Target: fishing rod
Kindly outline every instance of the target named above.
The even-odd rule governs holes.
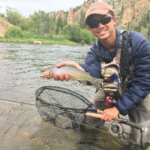
[[[127,125],[128,125],[139,130],[140,130],[141,134],[141,140],[140,138],[141,146],[141,150],[145,150],[143,148],[143,132],[147,132],[148,130],[148,128],[140,125],[134,122],[132,122],[128,120],[120,118],[117,117],[117,118],[112,119],[115,120],[119,123],[114,122],[110,125],[109,130],[109,131],[112,135],[117,136],[121,134],[122,134],[123,130],[122,125],[121,127],[121,123]],[[97,118],[98,118],[102,119],[100,118],[104,115],[102,115],[102,111],[100,111],[98,110],[97,114],[95,113],[88,113],[87,111],[86,115],[89,116]]]
[[[142,132],[147,132],[148,130],[148,128],[140,125],[134,122],[132,122],[126,119],[118,118],[119,117],[112,119],[115,120],[120,123],[128,125],[141,131]],[[89,116],[97,118],[100,118],[104,115],[101,115],[102,111],[100,111],[99,114],[93,113],[91,113],[87,112],[86,115]],[[118,134],[114,133],[115,136],[118,136],[116,135]]]

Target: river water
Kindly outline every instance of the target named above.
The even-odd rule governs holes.
[[[55,65],[61,61],[68,60],[79,62],[81,63],[84,62],[86,55],[90,48],[90,46],[74,46],[52,45],[42,45],[24,44],[4,43],[0,43],[0,103],[1,101],[0,110],[0,150],[123,150],[130,149],[131,143],[126,141],[123,137],[115,137],[108,133],[108,129],[107,125],[101,129],[92,132],[92,134],[76,132],[77,131],[71,130],[63,130],[56,127],[50,122],[44,122],[41,118],[36,108],[35,103],[35,91],[39,88],[43,86],[58,86],[68,88],[74,91],[78,92],[90,100],[94,97],[95,88],[91,86],[86,86],[74,81],[63,82],[59,81],[43,79],[40,78],[40,71],[50,66]],[[129,133],[131,128],[125,127],[125,131]],[[93,133],[95,132],[97,133],[94,136]]]

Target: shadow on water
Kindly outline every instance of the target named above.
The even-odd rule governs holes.
[[[100,131],[96,129],[83,131],[65,130],[59,129],[54,126],[49,122],[43,122],[35,106],[23,105],[19,103],[27,103],[35,105],[35,91],[42,86],[49,86],[47,85],[55,86],[66,87],[77,92],[79,92],[88,99],[91,100],[96,90],[92,87],[82,85],[79,83],[74,81],[64,82],[42,79],[40,77],[40,71],[50,66],[56,65],[59,61],[70,60],[75,61],[80,63],[84,62],[86,55],[90,48],[89,46],[74,46],[52,45],[44,45],[22,44],[0,43],[0,79],[0,98],[1,102],[0,109],[0,150],[65,150],[130,150],[131,145],[126,142],[122,137],[115,137],[110,135],[107,130],[107,126],[103,127]],[[16,101],[17,103],[8,102],[3,100],[3,99]]]

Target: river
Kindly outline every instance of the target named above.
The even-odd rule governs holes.
[[[95,88],[91,86],[86,86],[74,81],[70,81],[66,82],[56,81],[52,79],[50,80],[40,78],[40,71],[50,66],[56,65],[58,63],[65,60],[69,60],[79,62],[81,63],[84,62],[86,55],[90,48],[90,46],[75,46],[53,45],[42,45],[24,44],[4,43],[0,43],[0,101],[1,102],[0,109],[0,150],[125,150],[130,149],[131,143],[126,141],[122,136],[115,137],[108,133],[108,129],[107,125],[96,132],[96,136],[90,135],[90,133],[87,137],[86,133],[82,134],[73,130],[63,130],[56,127],[50,122],[44,122],[41,118],[36,108],[35,103],[35,91],[39,88],[43,86],[58,86],[67,88],[72,90],[78,92],[88,99],[91,100],[94,95]],[[125,127],[126,132],[129,133],[131,128]]]

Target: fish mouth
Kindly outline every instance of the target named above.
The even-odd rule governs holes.
[[[44,71],[43,69],[41,72],[41,76],[39,77],[46,78],[51,76],[49,75],[51,75],[49,70]]]

